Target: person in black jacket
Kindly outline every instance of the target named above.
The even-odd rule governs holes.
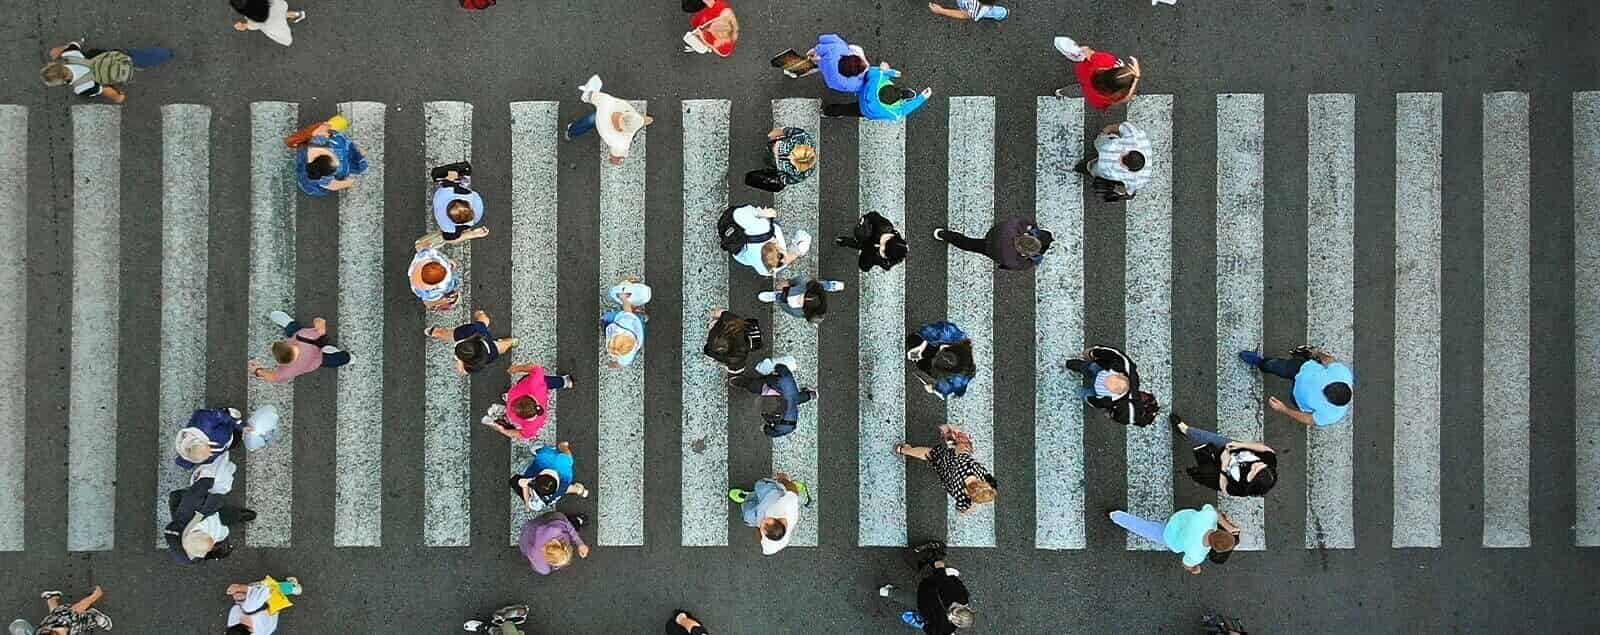
[[[1277,476],[1277,463],[1275,450],[1264,444],[1239,442],[1217,433],[1192,427],[1176,414],[1171,414],[1168,419],[1180,432],[1199,445],[1193,448],[1196,465],[1186,469],[1187,474],[1199,485],[1237,497],[1264,496],[1275,484]]]
[[[1131,424],[1145,426],[1153,422],[1154,414],[1160,408],[1153,394],[1139,390],[1140,382],[1136,364],[1121,350],[1113,347],[1097,345],[1084,351],[1081,359],[1067,360],[1066,367],[1084,376],[1084,383],[1078,390],[1078,395],[1091,405],[1104,411],[1108,418],[1125,425]]]
[[[908,244],[891,222],[876,212],[870,212],[861,218],[854,227],[850,236],[840,236],[835,239],[836,244],[843,247],[859,250],[858,266],[861,272],[868,272],[874,265],[886,271],[903,261],[908,252]]]
[[[1054,240],[1053,233],[1037,226],[1037,222],[1032,216],[1018,216],[993,225],[983,238],[975,238],[947,228],[936,228],[933,233],[934,238],[964,251],[981,254],[995,261],[999,269],[1025,271],[1038,265]]]
[[[936,540],[917,545],[911,552],[919,558],[917,568],[920,575],[924,567],[930,567],[918,585],[915,595],[892,584],[881,585],[878,590],[878,595],[897,605],[908,608],[900,615],[902,622],[930,635],[950,635],[958,629],[971,627],[975,621],[975,613],[970,607],[970,595],[960,579],[958,570],[946,566],[944,544]]]
[[[252,520],[257,516],[253,510],[223,504],[225,495],[231,488],[231,482],[218,486],[216,477],[208,476],[195,479],[188,488],[169,492],[169,507],[172,519],[164,529],[164,537],[171,556],[180,564],[193,564],[199,561],[226,558],[232,551],[231,534],[238,525]],[[231,475],[225,479],[231,481]]]
[[[801,388],[790,370],[798,364],[792,356],[765,359],[756,365],[753,373],[747,372],[729,379],[729,384],[746,390],[759,397],[764,421],[763,432],[770,437],[784,436],[794,431],[798,422],[799,406],[817,398],[817,391],[813,388]]]
[[[713,308],[708,316],[709,325],[707,339],[702,352],[723,366],[728,374],[738,375],[747,369],[749,354],[764,348],[764,337],[757,318],[742,318],[732,311],[720,308]]]

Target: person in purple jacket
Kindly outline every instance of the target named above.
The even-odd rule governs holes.
[[[970,237],[945,227],[936,228],[933,233],[935,239],[944,242],[961,250],[984,255],[994,260],[1000,269],[1011,270],[1029,270],[1041,262],[1044,254],[1053,242],[1053,233],[1038,226],[1036,220],[1030,216],[1018,216],[993,225],[983,238]]]
[[[864,83],[870,63],[861,47],[849,44],[838,34],[828,33],[819,36],[817,45],[807,52],[807,57],[817,64],[827,86],[834,91],[855,94],[859,92]]]
[[[577,531],[585,524],[585,517],[580,514],[567,514],[555,511],[551,511],[530,519],[524,524],[519,537],[519,548],[535,572],[541,575],[549,575],[552,571],[566,567],[571,563],[574,551],[579,558],[587,558],[590,550]]]

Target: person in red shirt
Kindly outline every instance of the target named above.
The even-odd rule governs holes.
[[[1074,63],[1074,70],[1086,101],[1094,108],[1102,111],[1131,100],[1135,93],[1141,74],[1138,59],[1131,57],[1125,62],[1112,54],[1079,45],[1069,37],[1056,37],[1055,48]],[[1065,96],[1068,88],[1060,88],[1055,91],[1055,96]]]
[[[690,22],[691,30],[684,35],[685,52],[703,53],[714,53],[721,57],[727,57],[734,51],[738,37],[738,22],[733,11],[726,0],[683,0],[683,9],[692,14]]]

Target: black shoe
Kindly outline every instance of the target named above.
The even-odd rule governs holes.
[[[239,513],[239,522],[250,522],[256,519],[257,514],[254,510],[248,509],[242,509]]]
[[[1168,418],[1170,423],[1176,428],[1187,424],[1178,414],[1170,413]],[[1181,428],[1179,432],[1182,432]]]
[[[945,551],[946,545],[943,541],[931,540],[916,545],[911,548],[914,553],[930,553],[934,552],[941,553]]]
[[[574,526],[575,529],[581,530],[583,526],[587,523],[587,519],[585,515],[580,513],[572,513],[567,515],[568,518]]]

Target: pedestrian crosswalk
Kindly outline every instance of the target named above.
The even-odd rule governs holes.
[[[1035,213],[1057,242],[1033,276],[1033,425],[994,419],[1002,391],[993,373],[1000,320],[993,263],[951,250],[946,259],[946,314],[973,337],[979,374],[966,396],[943,403],[946,417],[974,435],[978,456],[1009,488],[1033,490],[1032,547],[1047,550],[1085,550],[1101,510],[1088,499],[1085,429],[1108,424],[1073,404],[1080,379],[1062,365],[1086,346],[1086,279],[1103,266],[1122,266],[1123,340],[1148,389],[1171,408],[1177,378],[1212,372],[1175,365],[1175,318],[1174,179],[1215,179],[1215,359],[1216,421],[1195,422],[1239,440],[1258,440],[1269,425],[1264,397],[1287,394],[1237,362],[1234,352],[1263,346],[1269,260],[1267,184],[1291,167],[1268,164],[1269,146],[1303,138],[1306,156],[1305,334],[1362,373],[1376,363],[1393,374],[1393,437],[1373,439],[1356,408],[1344,424],[1305,431],[1304,548],[1353,549],[1358,545],[1355,467],[1392,471],[1393,506],[1386,535],[1358,537],[1402,549],[1442,545],[1441,490],[1454,476],[1440,465],[1441,422],[1442,242],[1443,94],[1407,93],[1394,96],[1394,180],[1361,186],[1393,190],[1394,272],[1394,314],[1368,329],[1392,329],[1394,354],[1380,359],[1356,359],[1356,95],[1306,95],[1304,136],[1276,135],[1267,122],[1271,95],[1215,95],[1215,173],[1178,175],[1174,160],[1177,96],[1144,94],[1128,105],[1128,116],[1152,141],[1151,179],[1122,215],[1123,262],[1086,266],[1086,187],[1073,168],[1096,129],[1080,98],[1040,97],[1033,101]],[[727,489],[750,475],[729,473],[730,431],[754,427],[730,401],[717,365],[700,354],[708,310],[755,306],[777,354],[795,355],[801,385],[855,386],[854,426],[803,407],[797,432],[772,441],[771,466],[811,485],[813,501],[791,545],[824,548],[844,535],[825,531],[855,514],[851,546],[903,546],[911,538],[907,488],[933,485],[888,449],[903,439],[925,444],[935,422],[906,421],[908,400],[934,399],[906,380],[907,265],[845,279],[860,303],[853,333],[832,318],[819,327],[729,293],[730,279],[751,275],[720,252],[709,228],[731,201],[730,141],[768,124],[734,121],[735,101],[696,98],[678,103],[681,138],[640,132],[626,161],[614,167],[601,150],[572,169],[598,171],[598,210],[558,209],[560,102],[530,101],[509,104],[510,201],[490,202],[490,227],[510,244],[509,316],[494,315],[494,334],[522,339],[511,360],[553,366],[589,352],[559,354],[556,319],[590,321],[558,305],[558,283],[575,253],[558,246],[558,226],[598,217],[596,294],[645,269],[646,241],[665,241],[655,228],[682,222],[679,279],[646,279],[657,290],[649,311],[680,316],[680,334],[654,322],[642,355],[626,369],[609,370],[603,338],[597,344],[598,382],[559,399],[596,399],[596,421],[557,420],[555,397],[538,442],[554,443],[568,427],[594,426],[598,545],[641,546],[659,529],[645,526],[646,506],[676,506],[681,546],[718,547],[733,544]],[[421,139],[407,139],[389,124],[390,106],[368,101],[338,105],[372,167],[357,186],[338,195],[337,340],[360,361],[339,370],[333,413],[295,412],[295,385],[249,381],[243,410],[273,404],[281,416],[277,440],[245,458],[244,503],[259,513],[244,534],[250,547],[290,548],[308,535],[294,526],[295,497],[333,498],[332,545],[468,547],[481,517],[506,518],[472,508],[476,470],[522,469],[531,446],[517,442],[491,461],[471,455],[477,423],[469,388],[483,380],[503,389],[503,377],[459,378],[442,346],[430,342],[422,359],[389,359],[383,351],[398,322],[385,266],[385,227],[422,235],[432,215],[384,208],[389,147],[421,144],[421,163],[393,166],[424,191],[428,167],[472,158],[475,128],[496,130],[505,112],[454,100],[423,103]],[[328,228],[298,226],[293,154],[281,141],[314,114],[294,102],[256,102],[249,107],[249,183],[212,182],[212,146],[228,143],[207,106],[176,104],[161,108],[160,293],[159,374],[137,380],[157,393],[156,438],[118,447],[118,390],[122,285],[122,129],[138,125],[115,106],[72,106],[72,210],[67,418],[66,549],[75,552],[116,549],[116,463],[155,462],[155,533],[167,522],[165,496],[188,477],[172,463],[171,438],[194,408],[207,405],[208,341],[242,332],[211,321],[213,188],[249,187],[247,323],[239,346],[258,360],[281,333],[261,316],[278,308],[296,314],[298,235]],[[1483,256],[1483,415],[1482,546],[1530,547],[1530,380],[1531,261],[1530,94],[1493,92],[1481,98]],[[1017,106],[992,96],[945,99],[946,211],[907,213],[908,169],[907,143],[929,143],[903,122],[822,122],[817,98],[772,101],[770,125],[806,127],[827,159],[809,179],[774,196],[787,232],[814,235],[811,253],[791,271],[818,275],[837,228],[823,226],[823,197],[856,173],[855,209],[889,217],[914,244],[932,245],[930,221],[976,236],[1011,212],[996,210],[996,172],[1006,138],[997,137],[997,115]],[[1576,327],[1576,546],[1600,546],[1600,433],[1596,245],[1600,230],[1600,92],[1572,95]],[[43,502],[26,497],[27,345],[0,346],[0,552],[29,549],[24,518]],[[1126,429],[1126,509],[1160,518],[1176,508],[1181,473],[1170,426]],[[28,175],[0,173],[0,240],[13,247],[0,257],[0,320],[18,335],[29,321],[59,318],[28,313],[26,266]],[[645,427],[674,424],[646,399],[645,375],[681,378],[677,501],[646,497],[645,482],[664,468],[647,460]],[[651,143],[682,152],[681,218],[646,220]],[[310,491],[294,479],[296,419],[334,436],[335,479]],[[954,547],[1015,547],[993,505],[959,516],[947,502],[945,530]],[[1291,538],[1272,534],[1263,500],[1223,498],[1218,505],[1245,529],[1241,550],[1283,549]],[[30,167],[28,133],[42,114],[0,105],[0,164]],[[452,245],[463,301],[426,324],[467,322],[475,293],[507,293],[471,284],[471,244]],[[412,538],[384,532],[385,501],[420,498],[421,534]],[[388,492],[384,461],[420,460],[423,492]],[[396,371],[421,372],[421,415],[390,406]],[[856,369],[819,367],[821,340],[853,337]],[[420,457],[385,456],[384,437],[412,433],[423,439]],[[849,133],[858,141],[855,156],[832,154],[826,145]],[[507,537],[513,543],[527,510],[512,500]],[[824,446],[819,439],[854,427],[852,447]],[[1000,444],[1032,444],[1031,462],[1003,452]],[[1391,445],[1390,465],[1372,466],[1375,444]],[[1129,534],[1126,550],[1162,548]],[[1272,496],[1300,496],[1282,485]]]

